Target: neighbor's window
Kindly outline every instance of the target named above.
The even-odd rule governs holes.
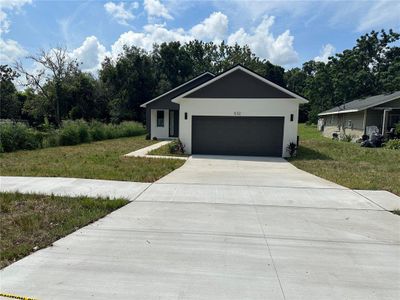
[[[164,127],[164,111],[157,111],[157,127]]]

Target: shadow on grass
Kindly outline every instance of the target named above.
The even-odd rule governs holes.
[[[310,160],[331,160],[333,159],[329,156],[320,152],[314,150],[310,148],[302,146],[299,146],[296,157],[294,157],[290,159],[291,161]]]

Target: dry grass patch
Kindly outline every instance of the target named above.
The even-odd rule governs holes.
[[[96,199],[84,197],[62,197],[27,194],[11,193],[0,193],[0,207],[1,211],[0,220],[0,231],[1,235],[0,244],[0,251],[1,255],[0,268],[4,267],[36,250],[49,246],[55,241],[92,222],[119,208],[128,203],[126,200],[118,200]]]

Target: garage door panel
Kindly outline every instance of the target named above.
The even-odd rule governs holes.
[[[240,117],[192,116],[192,154],[238,155],[265,156],[281,156],[282,152],[284,117]]]

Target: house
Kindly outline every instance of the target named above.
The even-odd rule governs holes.
[[[396,123],[400,123],[400,90],[389,94],[383,94],[361,99],[358,99],[345,104],[320,113],[318,116],[320,117],[319,124],[324,136],[331,137],[335,133],[349,135],[358,138],[365,134],[370,134],[369,129],[378,129],[380,133],[384,134],[388,132]]]
[[[271,156],[284,157],[288,156],[287,146],[291,143],[297,143],[298,117],[299,104],[308,102],[306,99],[282,87],[275,84],[241,65],[238,65],[216,76],[210,73],[205,73],[178,87],[142,105],[146,110],[146,124],[151,138],[166,139],[179,137],[185,147],[185,153],[192,154],[234,155],[257,156]]]

